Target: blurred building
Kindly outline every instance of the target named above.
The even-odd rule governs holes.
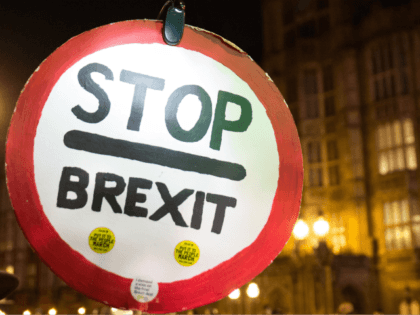
[[[357,312],[368,313],[380,308],[387,313],[398,313],[401,301],[408,297],[420,299],[420,246],[419,173],[420,57],[420,1],[403,0],[263,0],[264,37],[264,59],[263,66],[282,92],[297,124],[304,157],[304,183],[301,218],[311,225],[321,210],[332,227],[326,241],[334,256],[329,264],[331,266],[335,309],[344,301],[354,301]],[[283,303],[288,312],[318,312],[322,306],[318,301],[321,290],[318,270],[320,264],[314,264],[307,273],[304,287],[308,291],[301,297],[306,309],[299,309],[297,301],[291,298]],[[293,276],[294,270],[283,267],[280,285],[271,289],[279,296],[296,296],[297,276]],[[283,262],[282,266],[297,266],[292,254],[296,246],[292,238],[278,260]],[[309,235],[301,246],[301,252],[310,254],[318,239]]]
[[[54,309],[60,314],[78,314],[84,307],[86,314],[111,314],[111,309],[107,306],[95,301],[90,300],[80,293],[70,288],[60,279],[42,262],[31,248],[18,225],[8,194],[7,188],[4,180],[2,180],[0,186],[0,270],[15,274],[20,280],[20,284],[16,291],[7,298],[0,301],[0,310],[8,314],[21,314],[28,309],[33,314],[48,314],[49,310]],[[0,169],[0,178],[5,178],[4,169]],[[4,166],[4,159],[2,163]]]

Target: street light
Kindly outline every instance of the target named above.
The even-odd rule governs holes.
[[[331,252],[328,247],[326,242],[325,237],[329,231],[329,223],[324,219],[324,215],[322,211],[318,211],[318,220],[313,224],[313,230],[315,234],[318,238],[318,247],[314,247],[314,253],[320,263],[323,267],[325,276],[325,310],[329,313],[333,313],[333,292],[332,288],[331,259]],[[293,232],[294,238],[296,239],[295,254],[299,262],[299,251],[300,243],[308,236],[309,232],[309,227],[303,220],[299,219],[295,225]]]
[[[297,240],[301,240],[305,239],[309,232],[309,228],[308,226],[303,220],[299,219],[295,225],[293,230],[293,234],[294,236]]]
[[[29,310],[25,310],[23,313],[23,315],[31,315],[31,312]]]
[[[56,315],[57,314],[57,310],[55,308],[51,308],[48,312],[49,315]]]
[[[318,220],[315,222],[313,227],[314,229],[315,234],[320,237],[323,237],[328,233],[329,229],[329,224],[323,217],[323,213],[324,212],[320,211]]]
[[[260,292],[260,290],[257,284],[252,282],[251,284],[250,282],[246,290],[246,296],[241,297],[241,293],[239,288],[231,292],[228,296],[230,299],[235,300],[240,300],[236,303],[240,303],[242,309],[241,313],[249,313],[250,309],[250,300],[247,300],[246,297],[250,298],[251,300],[259,296]]]
[[[246,292],[249,298],[255,298],[259,296],[260,291],[258,285],[255,283],[250,283],[248,287]]]
[[[230,299],[236,300],[237,299],[240,297],[240,291],[241,290],[237,289],[233,291],[228,295]]]
[[[84,307],[80,307],[78,310],[78,314],[83,315],[86,313],[86,309]]]

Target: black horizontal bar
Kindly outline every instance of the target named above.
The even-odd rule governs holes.
[[[240,181],[246,177],[246,171],[244,167],[238,164],[209,158],[159,147],[117,139],[115,139],[100,135],[76,130],[73,130],[66,133],[64,137],[64,144],[69,148],[88,152],[98,154],[123,158],[164,166],[185,171],[189,171],[228,179],[236,181]]]

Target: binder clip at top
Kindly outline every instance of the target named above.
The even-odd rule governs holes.
[[[183,1],[177,0],[170,0],[165,3],[159,14],[158,19],[161,19],[161,16],[164,15],[163,36],[164,41],[169,45],[174,46],[179,44],[182,38],[184,30],[185,22],[185,5]]]

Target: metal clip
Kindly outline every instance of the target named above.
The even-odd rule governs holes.
[[[161,17],[166,11],[166,15],[164,19],[163,32],[163,38],[165,42],[169,45],[173,46],[179,44],[182,38],[184,30],[185,24],[185,3],[181,0],[168,0],[162,8],[158,16],[158,21]]]

